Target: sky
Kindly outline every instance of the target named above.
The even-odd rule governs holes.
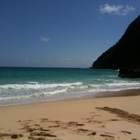
[[[140,12],[140,0],[72,0],[0,0],[0,66],[28,67],[58,67],[81,68],[87,68],[91,67],[93,62],[105,51],[115,44],[121,37],[124,33],[128,26],[133,20],[139,16]]]

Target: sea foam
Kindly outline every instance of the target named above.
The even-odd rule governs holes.
[[[45,101],[50,101],[55,100],[81,98],[85,96],[92,95],[96,94],[103,91],[114,91],[133,88],[139,88],[140,86],[140,79],[127,79],[129,78],[123,79],[118,77],[118,71],[108,70],[102,70],[80,69],[76,69],[44,68],[2,68],[4,69],[0,69],[0,105],[4,105],[3,104],[7,105],[11,103],[11,101],[13,105],[16,101],[18,104],[23,103],[27,103]]]

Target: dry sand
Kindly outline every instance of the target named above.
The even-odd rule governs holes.
[[[90,99],[78,100],[65,101],[49,102],[32,104],[26,105],[22,105],[6,107],[0,107],[0,140],[9,140],[13,139],[22,140],[29,140],[27,139],[34,140],[140,140],[140,90],[129,90],[117,92],[113,92],[114,95],[119,97],[112,97],[112,92],[99,94],[100,96],[105,98],[94,98]],[[130,95],[128,96],[120,96],[122,95]],[[129,96],[131,95],[138,95],[136,96]]]

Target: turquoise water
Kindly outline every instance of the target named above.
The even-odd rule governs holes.
[[[93,95],[102,91],[115,91],[124,89],[139,88],[140,86],[140,79],[123,79],[118,77],[118,71],[108,70],[103,70],[81,69],[59,68],[0,68],[0,106],[7,105],[20,104],[45,101],[63,100],[68,99],[82,98],[86,96]]]

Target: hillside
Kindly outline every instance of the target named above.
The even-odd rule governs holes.
[[[113,69],[128,68],[132,67],[133,68],[140,68],[140,15],[129,25],[124,34],[116,44],[111,47],[105,52],[100,56],[99,57],[93,64],[91,68],[96,69]]]

